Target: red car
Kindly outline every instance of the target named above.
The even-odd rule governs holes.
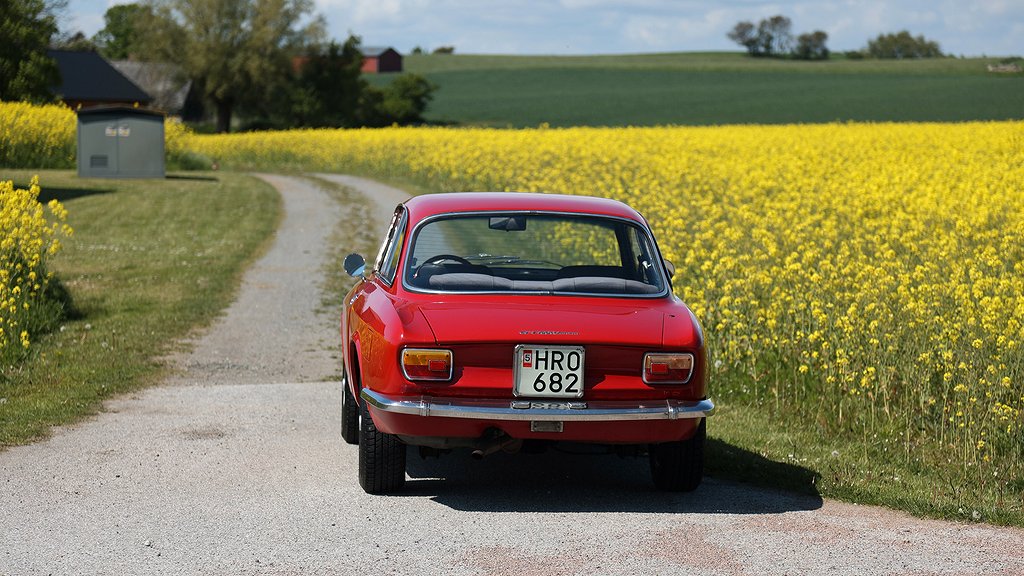
[[[701,327],[691,310],[670,291],[671,265],[664,261],[643,216],[621,202],[602,198],[528,193],[456,193],[417,196],[398,206],[372,271],[356,253],[345,259],[345,270],[359,280],[346,297],[341,326],[346,373],[342,413],[342,434],[347,443],[358,444],[360,485],[369,493],[389,493],[404,486],[407,445],[418,446],[424,455],[469,448],[477,459],[493,452],[542,447],[551,442],[595,443],[633,454],[649,456],[654,484],[662,490],[690,491],[700,484],[703,472],[705,419],[715,407],[706,394],[706,361]]]

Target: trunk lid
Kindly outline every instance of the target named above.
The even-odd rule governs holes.
[[[617,344],[642,347],[661,347],[663,342],[664,313],[659,306],[651,306],[649,302],[639,304],[617,300],[593,298],[581,303],[567,303],[558,298],[545,299],[527,302],[501,301],[425,303],[419,308],[433,331],[439,345],[479,343],[594,344]]]

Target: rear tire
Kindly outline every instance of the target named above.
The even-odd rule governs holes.
[[[376,427],[369,413],[366,400],[361,403],[360,416],[358,475],[361,487],[369,494],[384,494],[397,491],[403,487],[405,482],[406,456],[406,447],[396,436],[380,432]]]
[[[360,422],[359,407],[355,400],[347,381],[343,380],[342,384],[343,388],[342,410],[341,417],[341,435],[345,442],[351,445],[356,445],[359,441]]]
[[[688,440],[650,445],[649,451],[650,465],[654,484],[660,491],[688,492],[695,490],[702,481],[704,465],[704,450],[706,438],[706,420],[702,419],[693,437]]]

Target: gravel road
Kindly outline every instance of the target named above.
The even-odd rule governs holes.
[[[193,351],[178,358],[179,372],[162,385],[108,402],[104,413],[79,425],[57,430],[49,440],[0,453],[0,574],[514,574],[518,576],[574,574],[868,574],[873,575],[1024,574],[1024,530],[915,519],[901,513],[764,490],[709,479],[692,495],[661,494],[652,490],[645,461],[553,453],[512,457],[500,454],[478,463],[459,455],[425,462],[410,453],[408,491],[398,496],[374,497],[363,494],[356,481],[356,449],[340,441],[336,311],[324,312],[318,279],[327,255],[326,238],[344,211],[310,181],[298,177],[262,176],[282,193],[286,215],[272,248],[246,275],[238,299],[218,322],[193,341]],[[356,178],[330,175],[330,179],[358,189],[379,205],[375,225],[382,230],[401,191]]]

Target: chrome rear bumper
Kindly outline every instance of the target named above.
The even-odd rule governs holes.
[[[602,421],[669,420],[708,417],[714,412],[714,404],[711,400],[691,401],[663,400],[649,401],[598,401],[525,399],[505,400],[484,400],[456,398],[421,397],[415,400],[404,397],[391,397],[363,388],[360,397],[375,409],[392,413],[439,417],[515,421],[577,421],[581,422]]]

